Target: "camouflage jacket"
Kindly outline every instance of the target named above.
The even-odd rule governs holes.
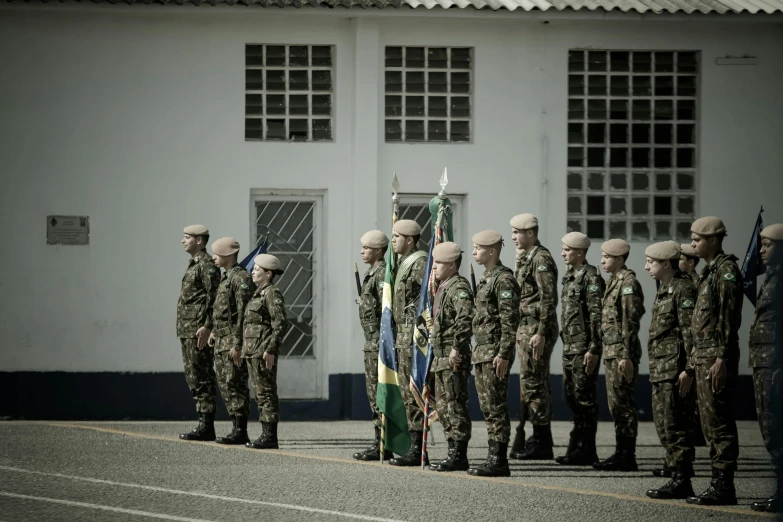
[[[404,276],[400,272],[403,266],[413,256],[417,256],[405,277],[399,277],[395,280],[393,296],[392,311],[394,320],[398,331],[402,329],[411,331],[416,323],[416,316],[424,269],[427,261],[427,255],[422,251],[412,252],[398,261],[397,268],[399,276]]]
[[[605,283],[595,266],[584,264],[579,269],[569,268],[563,277],[562,282],[561,338],[564,344],[563,355],[581,354],[587,351],[595,355],[601,355],[602,351],[601,333],[602,299],[605,289]]]
[[[723,359],[736,359],[739,355],[739,346],[738,331],[740,327],[743,298],[743,285],[742,276],[736,262],[736,256],[720,253],[701,273],[697,289],[697,298],[691,327],[694,345],[692,365],[699,361],[706,361],[719,357]]]
[[[781,336],[782,309],[781,302],[780,266],[766,266],[765,279],[759,291],[753,322],[750,329],[749,343],[750,359],[749,365],[754,368],[777,368],[781,361],[780,347],[783,340]]]
[[[641,286],[634,271],[624,267],[609,279],[603,300],[602,309],[602,332],[603,354],[605,360],[618,359],[629,359],[638,365],[641,358],[641,345],[638,337],[641,319],[645,312],[644,303],[644,297]]]
[[[234,342],[225,344],[226,350],[233,348],[237,350],[242,350],[242,337],[245,307],[252,297],[255,286],[245,268],[239,265],[235,265],[224,272],[220,281],[214,305],[211,329],[216,337],[231,336],[235,338]]]
[[[278,355],[285,335],[290,328],[290,324],[287,320],[283,297],[281,293],[273,283],[267,283],[263,286],[255,290],[244,311],[243,332],[243,343],[242,356],[248,358],[260,358],[266,352],[272,355]]]
[[[528,252],[520,251],[517,257],[515,275],[520,288],[520,327],[527,336],[538,334],[548,339],[553,339],[558,335],[557,310],[558,303],[557,286],[558,270],[550,251],[544,247],[537,241],[535,246]]]
[[[520,290],[511,270],[500,263],[494,267],[484,272],[478,284],[475,299],[475,313],[472,323],[472,330],[476,341],[476,345],[472,355],[472,363],[476,364],[493,360],[498,355],[503,359],[509,360],[515,348],[515,337],[519,322],[519,300]]]
[[[209,326],[213,310],[213,306],[219,281],[219,272],[211,258],[205,251],[201,251],[191,258],[182,280],[181,291],[177,305],[177,319],[176,324],[177,336],[183,338],[195,338],[197,330],[203,326]]]
[[[379,337],[382,308],[382,299],[383,287],[386,269],[386,263],[382,261],[375,266],[369,269],[364,276],[359,303],[359,316],[364,335],[364,351],[371,351],[378,350]]]
[[[677,272],[668,285],[660,285],[653,305],[648,344],[648,352],[650,364],[650,381],[655,382],[675,379],[682,371],[687,369],[688,361],[692,356],[693,343],[690,329],[697,293],[696,289],[689,275]]]
[[[695,271],[691,273],[683,274],[683,276],[688,278],[693,282],[694,286],[698,286],[699,274],[697,271]]]
[[[472,322],[474,314],[474,304],[469,282],[458,273],[440,284],[434,299],[433,308],[434,317],[432,334],[430,338],[434,353],[434,359],[432,365],[432,372],[442,371],[449,368],[448,357],[452,349],[457,349],[462,356],[463,361],[460,367],[469,367],[471,363],[470,345],[472,334]]]

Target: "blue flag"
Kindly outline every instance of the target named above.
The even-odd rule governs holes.
[[[240,265],[246,269],[248,273],[252,273],[254,266],[254,259],[257,255],[267,253],[268,245],[268,236],[262,240],[262,242],[241,261]]]
[[[757,277],[765,272],[765,267],[760,257],[760,251],[761,241],[760,234],[763,228],[763,223],[762,219],[763,207],[761,207],[753,231],[743,265],[741,270],[744,284],[744,292],[746,296],[755,307],[757,296]]]

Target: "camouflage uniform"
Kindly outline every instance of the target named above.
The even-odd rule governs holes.
[[[397,277],[395,281],[392,308],[392,312],[396,327],[396,333],[395,346],[397,354],[400,389],[405,405],[408,422],[409,431],[416,432],[423,432],[424,412],[419,406],[409,385],[412,365],[413,330],[416,323],[416,316],[423,274],[427,259],[427,254],[421,250],[409,254],[399,260]]]
[[[497,377],[493,361],[496,356],[509,361],[509,366],[513,365],[514,353],[514,339],[519,320],[519,288],[510,269],[500,264],[484,272],[477,287],[475,313],[472,323],[472,329],[477,343],[471,358],[477,372],[475,382],[481,409],[486,421],[489,440],[507,443],[510,437],[510,419],[508,411],[508,394],[509,372],[502,378]]]
[[[695,400],[695,385],[684,399],[679,395],[678,376],[684,371],[692,372],[687,369],[687,363],[694,347],[690,329],[697,293],[690,276],[677,271],[669,284],[660,286],[655,298],[649,332],[648,351],[650,366],[650,379],[653,389],[653,417],[660,441],[666,452],[665,466],[670,469],[682,469],[691,473],[695,454],[690,429],[692,424],[691,417]]]
[[[777,388],[772,386],[772,373],[781,367],[780,341],[781,329],[781,308],[780,265],[768,265],[764,282],[760,288],[755,310],[754,319],[750,329],[749,344],[750,349],[749,364],[753,369],[753,377],[757,415],[764,443],[771,456],[773,467],[778,474],[783,470],[783,447],[781,447],[780,434],[781,424],[779,411],[780,399]]]
[[[251,381],[254,389],[261,422],[272,423],[279,423],[279,401],[277,391],[277,357],[285,335],[290,327],[286,314],[283,297],[281,293],[273,283],[269,282],[254,292],[244,311],[242,356],[246,361]],[[265,352],[276,357],[273,369],[267,369],[263,356]]]
[[[248,370],[245,364],[236,367],[229,353],[232,348],[239,352],[242,352],[242,338],[245,307],[253,295],[254,285],[246,269],[237,264],[225,271],[220,281],[214,305],[210,326],[215,337],[214,353],[215,365],[220,391],[230,415],[247,417],[249,410]]]
[[[433,347],[434,357],[431,368],[435,376],[435,396],[437,413],[444,430],[445,437],[449,440],[466,443],[470,440],[472,425],[468,410],[468,386],[471,369],[471,350],[472,322],[474,314],[473,298],[468,281],[458,273],[441,283],[434,298],[433,309],[434,320],[431,341]],[[452,349],[456,349],[462,357],[462,361],[454,372],[449,361],[449,356]]]
[[[181,291],[177,306],[177,335],[180,339],[185,375],[188,386],[196,402],[196,412],[201,413],[214,413],[216,405],[215,374],[211,352],[206,346],[203,350],[197,348],[196,331],[203,326],[209,326],[219,280],[219,273],[211,258],[205,251],[201,251],[191,258],[182,281]]]
[[[549,377],[551,355],[558,336],[557,309],[558,300],[557,291],[558,270],[551,253],[537,241],[530,251],[521,251],[517,258],[515,275],[521,291],[520,304],[520,321],[516,339],[520,362],[520,429],[523,429],[525,420],[529,420],[533,426],[549,425],[551,418],[551,397]],[[534,359],[530,339],[536,334],[543,336],[545,340],[544,354],[538,360]]]
[[[619,272],[611,277],[607,285],[602,306],[602,338],[607,392],[609,409],[615,422],[615,430],[618,440],[623,437],[636,438],[638,429],[637,412],[634,397],[634,392],[641,356],[641,346],[638,336],[641,318],[645,313],[643,292],[634,272],[624,267]],[[630,383],[625,380],[618,367],[622,360],[630,360],[633,364],[633,378]]]
[[[738,331],[740,326],[743,295],[742,276],[736,263],[737,257],[721,253],[701,272],[691,328],[694,345],[690,366],[696,370],[696,384],[702,427],[709,443],[712,467],[719,470],[735,471],[739,451],[733,402],[736,386],[739,357]],[[720,392],[713,393],[709,370],[718,357],[722,358],[727,370],[725,386]]]
[[[381,261],[367,271],[362,284],[359,309],[359,316],[364,335],[364,360],[366,391],[372,414],[373,424],[380,429],[381,419],[376,403],[378,380],[379,335],[382,307],[382,294],[386,267],[386,263]]]

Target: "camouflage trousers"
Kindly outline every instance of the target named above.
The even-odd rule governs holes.
[[[412,343],[413,341],[412,332],[406,332],[401,327],[398,331],[395,345],[397,354],[398,366],[398,375],[401,393],[405,406],[409,431],[423,432],[424,413],[416,401],[414,393],[410,389],[409,385],[410,381],[412,366]]]
[[[637,379],[639,366],[638,362],[633,361],[633,376],[630,383],[625,380],[619,369],[621,359],[605,359],[605,376],[609,410],[614,420],[616,437],[631,437],[636,438],[638,431],[637,409],[635,404],[634,391]]]
[[[503,443],[508,443],[510,439],[510,418],[508,404],[509,379],[510,369],[513,364],[513,356],[509,363],[509,370],[503,378],[497,378],[492,361],[475,364],[475,383],[481,410],[484,416],[487,427],[488,439]]]
[[[379,350],[373,351],[364,351],[365,384],[367,396],[372,413],[372,419],[375,427],[381,428],[381,416],[377,406],[376,399],[378,383],[378,368]],[[400,381],[400,388],[404,387],[402,381]]]
[[[598,406],[596,401],[598,372],[599,361],[591,375],[586,375],[584,361],[584,353],[563,355],[563,372],[564,388],[566,403],[573,412],[575,425],[581,425],[593,431],[597,425]]]
[[[652,384],[652,401],[654,422],[659,439],[665,451],[665,464],[670,468],[674,468],[681,463],[693,463],[695,455],[690,429],[693,423],[691,417],[693,413],[696,392],[692,389],[685,398],[680,397],[678,384],[676,380],[656,382]]]
[[[190,391],[196,403],[196,412],[201,413],[215,413],[216,403],[215,372],[211,348],[198,349],[196,338],[180,338],[185,377]]]
[[[781,425],[780,418],[780,396],[776,388],[772,386],[772,376],[774,372],[774,368],[753,368],[753,374],[754,390],[757,415],[762,436],[765,446],[770,454],[773,467],[777,473],[783,470],[783,447],[781,447],[780,432]]]
[[[230,336],[216,338],[214,349],[215,370],[221,395],[228,411],[231,416],[247,416],[249,412],[249,406],[250,402],[248,384],[248,372],[245,360],[237,367],[226,348],[236,340]]]
[[[435,399],[438,418],[444,428],[444,435],[447,440],[462,441],[468,442],[471,437],[472,423],[468,412],[469,389],[470,365],[464,365],[455,372],[450,369],[443,370],[435,372]],[[436,357],[432,367],[436,367],[436,361],[441,357]]]
[[[734,411],[734,400],[736,388],[737,372],[737,362],[723,361],[728,366],[726,381],[723,389],[715,394],[712,390],[712,385],[709,370],[715,359],[705,361],[699,360],[696,366],[696,384],[702,429],[710,448],[711,463],[713,468],[735,470],[739,453],[737,430]]]
[[[266,369],[266,364],[263,357],[246,359],[248,369],[256,400],[258,407],[260,422],[275,423],[279,422],[279,414],[280,410],[277,389],[277,374],[278,362],[276,357],[275,363],[271,369]]]
[[[533,349],[530,343],[531,336],[525,334],[517,333],[517,349],[520,360],[520,421],[523,425],[527,419],[533,426],[541,426],[548,425],[551,421],[551,395],[549,378],[550,374],[550,361],[553,349],[557,339],[557,335],[547,340],[542,357],[537,360],[533,359]]]

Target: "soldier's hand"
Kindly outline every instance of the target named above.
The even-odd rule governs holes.
[[[626,382],[631,383],[633,379],[634,367],[633,362],[628,359],[622,359],[619,364],[619,370],[621,373],[622,377]]]
[[[687,372],[683,371],[679,376],[678,382],[679,386],[679,393],[680,397],[685,398],[690,391],[693,381],[693,377],[689,376]]]
[[[709,375],[711,379],[713,393],[719,393],[724,387],[727,375],[727,370],[726,366],[721,358],[717,358],[715,362],[711,367],[709,371]]]
[[[275,356],[264,351],[263,358],[267,369],[270,370],[272,369],[275,363]]]
[[[530,343],[533,350],[533,359],[536,360],[540,359],[543,355],[545,346],[545,338],[538,334],[536,334],[531,337]]]
[[[455,371],[457,370],[457,366],[462,362],[462,357],[456,349],[452,349],[449,356],[449,361],[452,367],[452,370]]]
[[[230,357],[233,359],[234,363],[238,368],[239,366],[240,368],[242,359],[241,358],[241,352],[237,350],[234,348],[232,348],[229,353]]]
[[[196,333],[197,343],[197,349],[203,349],[207,344],[208,339],[211,334],[211,330],[208,328],[203,326],[198,329]]]
[[[493,365],[495,369],[497,378],[503,378],[508,371],[509,361],[500,357],[501,356],[496,356],[493,360]]]
[[[595,369],[599,361],[599,357],[595,355],[590,352],[586,352],[584,358],[585,373],[588,375],[591,375]]]
[[[210,332],[209,337],[207,343],[208,346],[212,347],[215,345],[216,339],[214,333]]]

